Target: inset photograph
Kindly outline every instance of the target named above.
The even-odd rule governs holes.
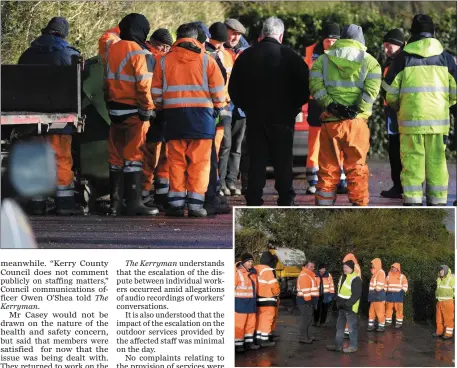
[[[455,280],[455,211],[444,209],[262,209],[238,208],[235,215],[235,335],[236,366],[284,367],[349,366],[455,366],[454,317]]]

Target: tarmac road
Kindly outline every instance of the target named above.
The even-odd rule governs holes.
[[[215,218],[195,219],[184,218],[178,219],[169,218],[162,215],[151,218],[131,217],[113,218],[106,216],[91,215],[83,217],[58,217],[50,215],[45,217],[31,217],[31,223],[40,247],[45,248],[193,248],[232,248],[232,214],[220,215]],[[385,162],[370,162],[370,184],[371,206],[401,206],[401,199],[389,200],[380,197],[379,192],[390,187],[390,171],[389,164]],[[304,175],[298,175],[294,183],[297,192],[297,205],[308,206],[314,206],[314,198],[305,194],[307,184]],[[276,196],[273,179],[268,179],[265,191],[265,205],[276,205]],[[456,165],[449,165],[450,175],[449,206],[456,199]],[[245,205],[244,197],[229,197],[230,203],[234,206],[240,206]],[[338,195],[337,205],[350,205],[346,195]]]
[[[285,299],[280,302],[289,308],[281,307],[276,332],[281,338],[275,347],[266,348],[255,351],[250,351],[236,355],[235,365],[242,367],[286,367],[371,366],[390,367],[388,366],[443,367],[454,366],[454,340],[435,339],[431,336],[434,331],[432,326],[426,326],[405,322],[403,328],[398,330],[388,326],[385,333],[366,332],[367,325],[365,317],[359,317],[359,349],[356,353],[348,354],[327,351],[326,346],[334,343],[335,333],[336,315],[334,315],[328,323],[328,327],[312,327],[311,333],[316,339],[311,345],[298,343],[298,334],[297,323],[299,319],[298,312],[292,313],[290,308],[292,304],[290,299]]]

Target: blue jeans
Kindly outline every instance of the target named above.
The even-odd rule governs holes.
[[[342,348],[344,340],[344,333],[346,322],[348,325],[350,342],[350,346],[356,348],[358,347],[358,343],[357,339],[358,335],[358,320],[357,315],[352,311],[348,311],[340,309],[339,311],[338,318],[336,326],[337,330],[336,337],[336,345],[338,348]]]

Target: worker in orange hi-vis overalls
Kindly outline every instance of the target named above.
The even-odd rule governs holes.
[[[184,209],[187,201],[188,217],[205,217],[207,213],[203,206],[209,181],[211,152],[215,131],[215,119],[225,104],[224,85],[224,80],[216,61],[206,53],[201,43],[197,41],[198,29],[195,24],[184,24],[179,27],[177,33],[177,40],[167,55],[161,58],[161,62],[156,66],[152,85],[152,93],[156,107],[164,109],[166,124],[164,134],[167,144],[169,165],[170,185],[166,215],[180,217],[184,216]]]
[[[354,272],[356,272],[357,276],[361,278],[362,280],[362,275],[360,266],[354,254],[350,253],[348,253],[344,258],[342,263],[344,263],[350,260],[354,262],[355,268],[354,267]],[[346,323],[344,334],[345,334],[345,338],[349,339],[349,331],[348,326]]]
[[[154,215],[158,213],[158,209],[145,207],[141,201],[142,168],[144,160],[143,147],[150,124],[150,120],[155,116],[151,91],[152,77],[155,61],[155,57],[147,50],[146,39],[150,29],[148,20],[142,15],[133,13],[123,18],[120,24],[120,34],[121,40],[111,45],[108,50],[105,69],[105,91],[111,124],[108,142],[108,147],[110,170],[110,188],[111,204],[110,211],[112,215],[119,215],[122,209],[124,194],[126,201],[126,215]]]
[[[370,304],[368,326],[367,331],[371,331],[384,332],[385,330],[385,309],[386,299],[385,284],[386,276],[385,272],[382,268],[382,261],[378,258],[376,258],[371,261],[372,266],[371,270],[372,276],[370,283],[368,300]],[[378,328],[375,327],[375,321],[377,317],[378,323]]]
[[[157,207],[162,210],[166,208],[169,188],[169,175],[166,145],[164,141],[163,133],[164,125],[165,124],[163,110],[156,112],[156,117],[153,125],[152,123],[146,136],[146,142],[143,149],[144,156],[143,177],[143,183],[142,200],[146,207]],[[155,58],[155,63],[160,63],[160,59],[169,51],[173,43],[173,37],[167,29],[160,28],[153,32],[147,45],[149,50]],[[152,184],[154,184],[154,190],[152,191]]]
[[[103,65],[107,64],[106,63],[106,56],[109,48],[112,44],[117,42],[121,39],[120,36],[120,30],[119,25],[106,31],[100,38],[98,42],[99,46],[99,50],[98,52],[102,59]]]
[[[309,186],[307,190],[307,194],[315,194],[318,180],[317,172],[319,168],[318,158],[320,145],[319,140],[321,128],[321,122],[320,117],[322,110],[315,100],[311,96],[308,105],[308,116],[307,120],[309,125],[308,138],[308,153],[306,165],[306,173]],[[323,25],[321,36],[322,40],[307,47],[305,51],[305,60],[310,70],[315,60],[322,54],[340,38],[340,28],[338,24],[330,22]],[[341,151],[340,159],[341,173],[340,182],[337,188],[337,193],[342,194],[347,193],[346,181],[346,177],[343,170],[343,154]]]
[[[253,266],[253,259],[252,255],[246,253],[241,256],[241,261],[235,264],[235,351],[238,353],[248,350],[256,350],[261,347],[254,342],[254,336],[256,325],[256,298],[258,286],[258,282],[256,270]]]
[[[268,251],[265,251],[260,258],[260,264],[254,267],[256,268],[259,286],[257,290],[257,311],[256,334],[256,343],[262,347],[268,347],[275,346],[275,342],[271,336],[277,315],[278,303],[280,291],[280,286],[275,274],[275,268],[278,261],[277,257]]]

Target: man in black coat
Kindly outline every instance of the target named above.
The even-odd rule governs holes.
[[[301,108],[308,100],[310,94],[308,85],[309,69],[301,57],[288,47],[281,45],[284,32],[284,25],[282,21],[274,16],[264,21],[260,42],[256,45],[243,51],[238,58],[233,68],[229,84],[229,93],[234,104],[242,109],[247,114],[247,142],[251,160],[248,177],[248,188],[245,196],[248,206],[261,206],[263,202],[263,189],[266,183],[266,168],[269,156],[272,161],[276,177],[275,188],[278,192],[279,196],[277,204],[281,206],[289,206],[294,205],[295,194],[292,175],[293,155],[292,151],[295,119]]]

